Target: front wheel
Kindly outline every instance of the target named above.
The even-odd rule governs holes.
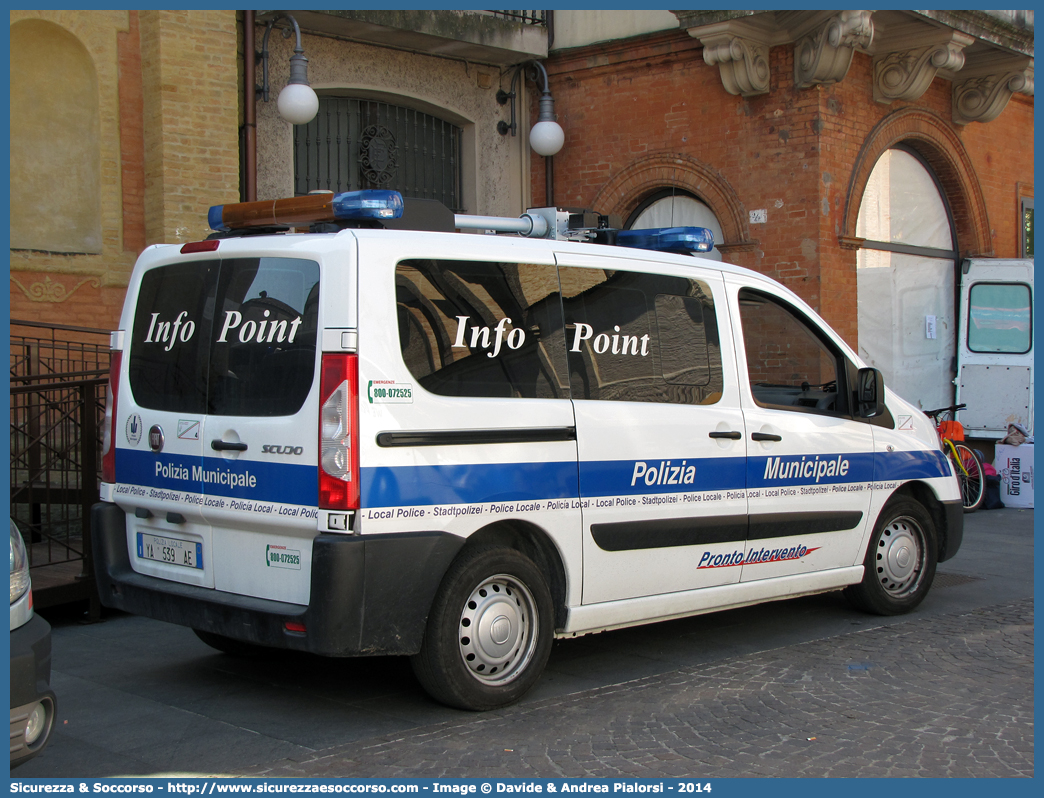
[[[971,448],[961,444],[954,444],[960,464],[954,462],[954,470],[956,471],[961,491],[963,508],[966,513],[973,512],[981,506],[984,500],[986,483],[982,464]]]
[[[937,560],[937,540],[934,522],[923,506],[910,498],[903,497],[889,502],[882,511],[870,541],[864,563],[864,576],[860,583],[845,589],[844,594],[857,608],[880,615],[895,615],[909,612],[921,603],[933,583]]]
[[[415,673],[425,690],[438,701],[462,709],[489,710],[515,702],[531,689],[539,678],[550,653],[553,636],[553,608],[547,584],[535,563],[515,550],[492,547],[480,547],[464,553],[449,569],[438,591],[430,612],[421,651],[410,659]]]

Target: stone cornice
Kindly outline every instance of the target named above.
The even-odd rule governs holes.
[[[865,50],[872,42],[874,30],[870,11],[842,11],[812,32],[799,39],[795,45],[794,63],[795,67],[795,87],[806,88],[816,84],[830,84],[843,80],[850,66],[856,46]]]
[[[728,24],[708,26],[698,36],[692,33],[704,46],[704,60],[710,66],[718,66],[724,88],[731,94],[747,97],[768,93],[770,89],[769,46],[753,39],[741,37],[728,30]]]
[[[731,94],[748,98],[770,92],[773,85],[768,56],[769,47],[794,46],[794,87],[801,89],[840,82],[846,77],[856,50],[873,57],[872,92],[877,103],[916,102],[937,77],[953,83],[953,121],[959,125],[994,120],[1016,93],[1033,96],[1033,33],[1031,12],[820,10],[816,11],[674,10],[681,28],[704,46],[704,63],[718,67],[723,87]]]
[[[956,72],[964,66],[963,49],[975,41],[970,36],[954,31],[948,41],[906,50],[889,52],[875,58],[873,65],[873,94],[875,101],[886,104],[899,100],[914,101],[922,96],[940,70]]]
[[[964,79],[954,82],[952,92],[952,111],[954,124],[965,125],[975,122],[986,123],[997,118],[1007,105],[1014,94],[1021,93],[1030,96],[1034,95],[1034,70],[1032,61],[1022,68],[984,71],[966,76],[962,75]]]

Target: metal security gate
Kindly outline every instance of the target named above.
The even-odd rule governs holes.
[[[21,530],[29,556],[35,604],[41,608],[89,598],[91,617],[97,617],[98,608],[91,561],[90,508],[98,499],[102,429],[109,364],[108,332],[96,329],[11,320],[10,374],[11,514]]]
[[[322,96],[318,114],[311,123],[294,127],[295,194],[301,195],[317,190],[343,191],[375,188],[396,190],[406,197],[438,200],[456,213],[461,210],[461,129],[453,124],[416,110],[376,101]]]

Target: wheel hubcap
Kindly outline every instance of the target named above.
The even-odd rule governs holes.
[[[882,585],[887,593],[893,596],[900,596],[910,592],[919,585],[924,563],[924,534],[919,525],[909,517],[902,517],[894,520],[883,530],[878,545],[877,558],[877,573]]]
[[[537,638],[535,600],[525,584],[508,575],[500,574],[483,580],[470,595],[461,613],[459,628],[459,648],[462,658],[474,677],[486,683],[501,684],[511,681],[521,672],[532,657]]]

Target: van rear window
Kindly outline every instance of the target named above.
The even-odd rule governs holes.
[[[283,258],[246,258],[179,263],[151,270],[142,277],[130,347],[129,378],[135,401],[144,408],[176,412],[228,416],[281,416],[298,412],[311,388],[315,369],[318,320],[319,265],[313,261]]]
[[[1030,351],[1032,344],[1031,294],[1028,284],[1014,283],[976,283],[971,287],[969,298],[968,347],[973,352],[988,353],[1024,354]]]

